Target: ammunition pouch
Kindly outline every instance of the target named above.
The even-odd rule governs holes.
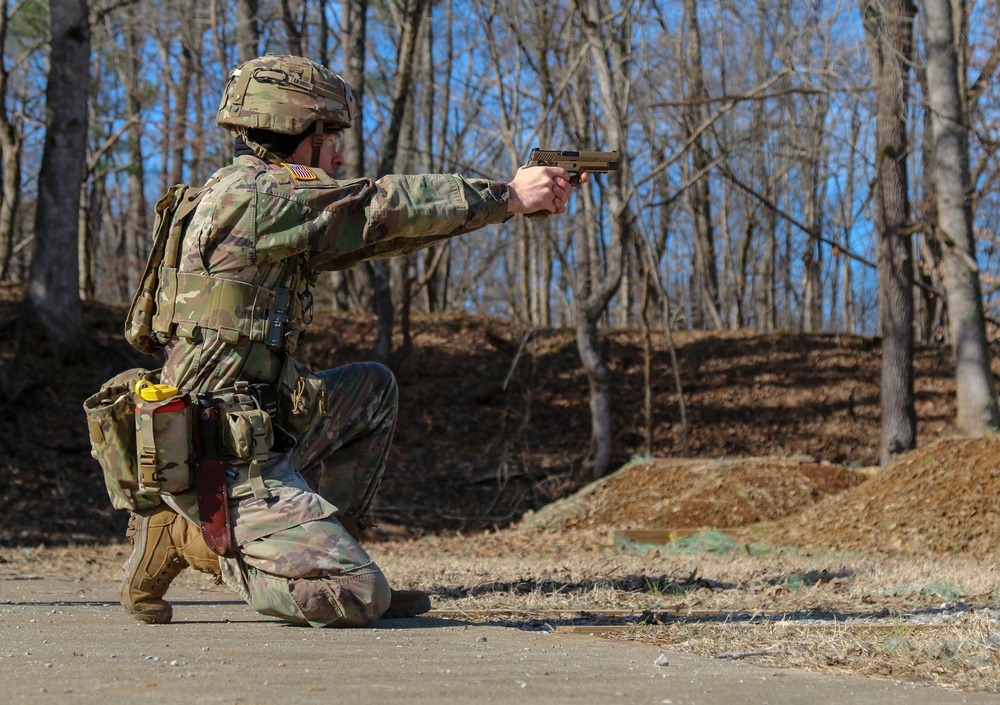
[[[270,496],[261,475],[261,465],[269,459],[275,443],[275,437],[270,414],[260,407],[260,399],[273,397],[273,393],[263,391],[271,385],[250,385],[245,382],[239,382],[230,390],[222,390],[212,395],[212,403],[218,413],[219,425],[219,443],[228,463],[232,465],[249,464],[248,477],[255,498],[264,499]]]
[[[259,408],[256,400],[244,383],[240,383],[232,390],[223,390],[214,394],[214,404],[218,410],[220,443],[224,452],[235,465],[254,461],[263,462],[268,459],[270,451],[274,445],[274,433],[270,414]]]
[[[186,184],[179,184],[170,188],[155,206],[155,216],[152,248],[140,279],[140,284],[134,295],[125,323],[125,337],[134,348],[145,353],[153,353],[165,346],[169,339],[166,331],[156,329],[154,322],[157,312],[158,289],[160,284],[160,269],[163,262],[176,263],[184,226],[187,218],[197,207],[205,190],[193,193]]]

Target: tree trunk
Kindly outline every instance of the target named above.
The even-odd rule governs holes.
[[[237,0],[237,29],[238,61],[241,63],[256,57],[259,53],[260,33],[259,0]]]
[[[304,42],[303,43],[305,25],[304,16],[306,9],[303,4],[302,10],[304,15],[301,20],[295,14],[288,0],[281,0],[281,15],[287,37],[287,43],[288,53],[294,55],[303,56],[307,54]]]
[[[599,478],[608,472],[612,451],[612,422],[610,373],[597,346],[597,323],[604,314],[621,281],[625,254],[631,231],[629,209],[625,194],[628,182],[628,161],[623,158],[619,171],[610,173],[604,195],[608,207],[611,240],[603,276],[599,275],[600,263],[595,255],[590,263],[593,274],[584,287],[577,287],[577,345],[590,385],[590,404],[592,425],[591,450],[588,460],[593,477]],[[625,126],[631,85],[629,71],[632,35],[631,18],[627,15],[614,25],[604,19],[613,16],[600,0],[576,0],[590,48],[603,117],[607,147],[626,156]]]
[[[532,324],[531,288],[532,282],[532,274],[530,266],[530,254],[531,242],[530,229],[526,219],[521,218],[517,224],[516,235],[516,249],[514,253],[516,272],[513,282],[516,282],[516,303],[513,309],[514,318],[524,325]]]
[[[695,278],[694,284],[701,307],[708,316],[704,323],[716,329],[723,327],[719,312],[719,289],[711,206],[711,196],[707,174],[695,181],[688,190],[687,197],[693,220]],[[688,106],[685,126],[689,138],[706,119],[703,101],[707,96],[703,73],[701,36],[695,0],[683,0],[687,24],[685,62],[687,77]],[[711,161],[700,136],[694,139],[691,148],[691,174],[698,174],[704,171]],[[695,321],[702,320],[702,310],[693,311]]]
[[[184,183],[184,159],[187,143],[188,109],[194,69],[194,58],[196,35],[192,31],[193,23],[182,20],[178,27],[180,49],[178,65],[178,79],[174,87],[175,118],[172,143],[171,172],[170,179],[172,183]],[[179,7],[181,18],[193,18],[195,13],[195,3],[191,0],[184,0]]]
[[[128,200],[126,218],[124,250],[124,265],[127,281],[127,289],[122,296],[125,301],[138,287],[138,281],[147,252],[148,244],[151,240],[146,211],[144,164],[142,150],[143,121],[137,118],[128,131]],[[129,54],[124,60],[124,84],[129,117],[138,117],[143,111],[141,78],[142,74],[141,58],[139,53],[140,39],[136,28],[139,20],[139,7],[137,3],[127,9],[129,19],[126,42]]]
[[[12,255],[15,224],[20,197],[21,167],[21,138],[10,119],[7,110],[8,80],[9,76],[4,52],[6,45],[9,3],[4,0],[0,4],[0,162],[2,162],[2,185],[0,185],[0,282],[6,281],[10,260]]]
[[[421,100],[423,112],[421,123],[421,168],[426,174],[441,171],[434,162],[434,154],[444,152],[443,136],[439,148],[435,150],[435,131],[439,114],[442,121],[447,121],[447,88],[444,97],[439,103],[436,93],[436,78],[434,70],[434,51],[435,45],[434,22],[424,22],[421,49],[421,68],[424,83]],[[422,278],[422,292],[427,313],[443,311],[447,304],[448,278],[451,244],[450,239],[414,255],[419,261]],[[449,53],[441,75],[446,86],[452,71],[452,59]],[[450,38],[451,28],[446,23],[446,29]],[[446,106],[444,110],[439,109],[440,105]]]
[[[610,464],[612,448],[611,381],[611,374],[604,361],[598,342],[597,318],[580,313],[576,326],[578,352],[590,384],[589,404],[592,422],[591,431],[591,451],[588,459],[593,477],[598,478],[606,474]]]
[[[344,56],[343,78],[351,85],[356,102],[356,116],[353,126],[344,132],[342,153],[345,161],[342,171],[346,178],[358,178],[366,175],[364,124],[366,83],[365,78],[368,0],[343,0],[340,13],[344,19],[340,41]],[[350,310],[352,303],[351,290],[365,289],[361,298],[367,299],[373,294],[370,287],[372,268],[371,264],[367,263],[360,267],[345,272],[335,271],[330,274],[334,305],[337,310]]]
[[[851,241],[850,237],[854,222],[853,205],[856,196],[855,191],[854,167],[861,130],[861,118],[858,106],[852,108],[849,156],[846,180],[845,197],[841,203],[842,235],[841,244],[845,252],[851,251]],[[853,288],[853,277],[850,257],[842,254],[840,258],[841,280],[840,297],[838,301],[840,328],[832,325],[833,330],[841,330],[844,334],[852,335],[857,333],[857,326]]]
[[[951,340],[956,364],[957,426],[964,434],[981,435],[1000,428],[1000,412],[985,334],[981,288],[975,256],[975,244],[972,229],[971,185],[968,146],[967,108],[956,53],[964,50],[956,41],[950,0],[924,0],[924,24],[927,67],[928,106],[933,130],[933,152],[932,163],[936,188],[938,221],[935,235],[943,245],[945,283],[947,294]]]
[[[409,101],[414,71],[414,56],[420,25],[429,0],[408,0],[404,17],[396,66],[397,70],[393,90],[391,116],[380,158],[377,176],[393,173],[407,105]],[[374,359],[388,363],[392,350],[392,338],[394,312],[391,295],[391,278],[388,265],[385,260],[375,260],[371,264],[375,288],[375,307],[378,318],[377,337],[374,352]]]
[[[107,176],[96,176],[90,188],[83,191],[86,195],[81,204],[80,221],[79,287],[81,299],[85,301],[94,300],[97,283],[95,254],[106,202]]]
[[[756,325],[766,331],[773,331],[777,329],[777,257],[777,216],[773,209],[766,207],[761,229],[764,239],[764,252],[758,263],[755,288]]]
[[[908,149],[906,129],[909,66],[912,58],[913,19],[917,10],[911,0],[858,0],[868,40],[870,61],[877,100],[875,206],[875,228],[878,241],[879,303],[880,325],[883,339],[881,383],[881,435],[880,458],[884,466],[894,457],[915,447],[916,427],[914,400],[913,359],[914,349],[912,288],[913,282],[912,245],[909,225],[910,213],[906,160]]]
[[[803,166],[807,176],[805,180],[806,204],[806,221],[818,237],[823,231],[823,204],[826,197],[824,188],[826,141],[825,127],[829,100],[824,96],[820,96],[814,104],[806,103],[813,109],[813,120],[811,134],[810,153]],[[806,241],[806,252],[803,263],[804,267],[803,328],[804,332],[821,332],[823,327],[824,298],[822,288],[822,274],[823,250],[820,241],[813,236]]]
[[[356,102],[356,117],[352,128],[345,131],[343,155],[345,161],[343,172],[347,178],[358,178],[365,175],[364,139],[363,120],[364,115],[366,39],[368,4],[367,0],[343,0],[341,12],[345,19],[341,39],[344,55],[343,77],[351,85]]]
[[[32,264],[27,291],[27,303],[22,312],[18,356],[38,354],[40,343],[57,358],[66,359],[71,351],[79,349],[83,337],[82,312],[78,286],[78,217],[87,141],[90,50],[90,28],[87,0],[50,0],[51,34],[50,67],[46,92],[46,127],[41,167],[38,178],[38,199],[34,226],[35,236]]]

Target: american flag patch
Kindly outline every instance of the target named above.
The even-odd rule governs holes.
[[[315,180],[318,178],[315,172],[308,166],[296,164],[282,163],[282,166],[286,168],[296,180]]]

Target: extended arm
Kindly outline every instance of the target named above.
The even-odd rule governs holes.
[[[347,269],[365,260],[409,253],[449,238],[509,219],[514,214],[542,211],[554,214],[566,212],[566,202],[573,191],[569,172],[559,167],[520,168],[511,183],[481,179],[466,179],[457,175],[390,175],[373,182],[368,180],[342,181],[320,179],[292,186],[274,181],[272,172],[263,174],[258,183],[256,260],[285,258],[308,250],[312,270]]]

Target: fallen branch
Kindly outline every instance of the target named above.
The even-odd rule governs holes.
[[[763,655],[768,655],[783,654],[787,652],[782,649],[773,648],[769,649],[764,649],[736,652],[727,652],[716,654],[714,658],[721,659],[727,659],[734,660]]]

